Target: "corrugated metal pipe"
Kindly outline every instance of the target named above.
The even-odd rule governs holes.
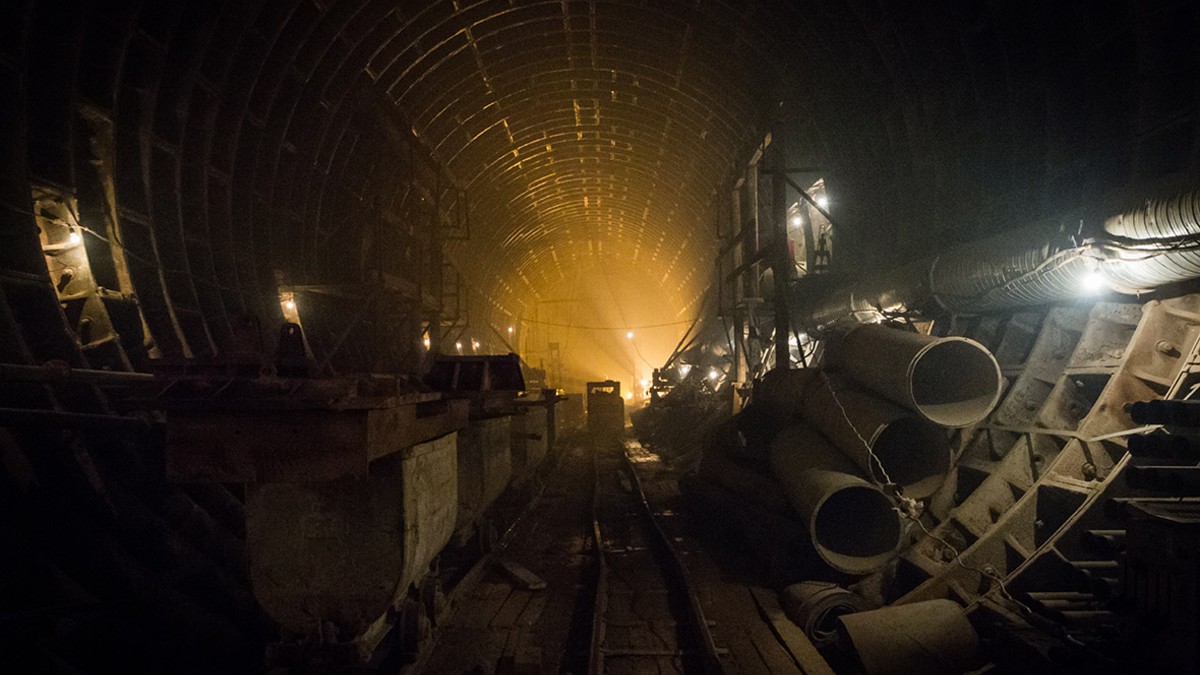
[[[818,277],[800,280],[791,293],[792,315],[798,326],[811,332],[843,324],[876,322],[894,314],[941,309],[960,314],[978,314],[1062,301],[1108,290],[1130,294],[1150,291],[1164,285],[1200,278],[1200,188],[1192,188],[1168,198],[1144,198],[1136,208],[1110,210],[1108,217],[1070,217],[1037,223],[978,242],[959,246],[886,273],[855,282],[839,282]]]

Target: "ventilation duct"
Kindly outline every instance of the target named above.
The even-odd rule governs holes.
[[[1091,233],[1086,218],[1071,227],[1046,221],[970,244],[954,247],[941,254],[856,283],[836,283],[817,277],[802,280],[791,293],[792,313],[798,326],[812,332],[851,322],[877,322],[895,313],[942,309],[959,314],[978,314],[1062,301],[1107,288],[1124,293],[1145,292],[1169,284],[1200,278],[1200,190],[1195,188],[1166,199],[1146,198],[1141,205],[1109,216]]]

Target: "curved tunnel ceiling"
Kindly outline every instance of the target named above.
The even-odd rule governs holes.
[[[1076,208],[1108,189],[1199,167],[1200,13],[1194,0],[1085,2],[841,2],[586,0],[226,0],[30,0],[0,3],[0,111],[6,121],[0,146],[0,268],[43,278],[47,266],[29,203],[30,186],[77,199],[89,251],[106,247],[105,220],[119,219],[130,279],[97,269],[99,285],[137,296],[156,349],[168,356],[218,354],[239,348],[239,316],[279,320],[278,287],[289,284],[367,285],[378,258],[388,258],[416,284],[436,274],[420,262],[430,243],[430,202],[461,210],[457,187],[469,196],[470,239],[446,241],[450,256],[481,301],[472,330],[480,340],[512,317],[604,327],[670,324],[695,316],[699,294],[712,280],[716,225],[728,216],[728,170],[745,159],[768,129],[788,132],[788,155],[798,166],[820,165],[838,222],[838,268],[887,263]],[[79,360],[76,336],[36,330],[60,311],[55,293],[4,287],[15,323],[24,327],[32,354],[12,358]],[[374,341],[341,335],[360,313],[358,298],[305,296],[305,309],[328,306],[323,326],[306,314],[318,350],[353,352],[342,369],[382,368]],[[675,324],[648,354],[613,330],[588,336],[592,353],[615,352],[612,361],[656,362],[685,328]],[[385,338],[413,331],[382,320],[372,329]],[[88,355],[105,367],[123,367],[121,357]]]
[[[387,16],[397,30],[372,58],[368,68],[470,196],[472,239],[452,252],[495,303],[514,313],[529,308],[530,301],[563,297],[563,288],[579,283],[603,284],[605,275],[640,276],[647,287],[660,291],[667,304],[681,307],[704,289],[713,253],[714,194],[735,159],[753,142],[753,124],[777,74],[766,54],[769,45],[751,5],[718,2],[666,3],[549,0],[540,2],[430,3],[418,10],[398,9]]]

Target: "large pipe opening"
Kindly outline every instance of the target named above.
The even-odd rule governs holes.
[[[872,442],[872,449],[876,459],[872,463],[872,476],[877,482],[884,483],[888,477],[893,482],[903,487],[906,496],[921,498],[929,496],[942,484],[951,466],[951,452],[948,439],[944,430],[922,419],[906,416],[895,420],[882,429]]]
[[[829,444],[826,439],[809,426],[796,425],[780,433],[771,446],[771,463],[778,481],[808,530],[815,548],[822,559],[834,569],[850,574],[867,574],[876,570],[897,553],[901,542],[900,518],[891,501],[877,486],[864,479],[853,462]]]
[[[812,387],[806,393],[802,407],[804,418],[877,484],[894,483],[902,488],[905,495],[918,499],[930,496],[941,484],[951,465],[951,451],[948,437],[944,429],[909,410],[855,388],[848,380],[834,376],[824,376],[825,382]]]
[[[876,569],[893,556],[899,545],[901,533],[900,521],[894,516],[891,501],[880,491],[866,485],[845,487],[832,492],[817,506],[811,521],[813,540],[823,559],[836,569],[853,574],[867,573]]]
[[[993,356],[979,344],[969,340],[957,338],[946,338],[932,343],[916,355],[910,366],[910,396],[917,411],[934,423],[949,427],[964,427],[981,421],[990,413],[999,400],[1002,384],[999,367]]]

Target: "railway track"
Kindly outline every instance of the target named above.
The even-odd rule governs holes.
[[[721,651],[715,645],[699,601],[689,582],[680,557],[654,517],[637,474],[619,440],[593,440],[594,488],[592,506],[592,534],[598,558],[588,674],[647,672],[716,675],[724,672],[720,657]]]

